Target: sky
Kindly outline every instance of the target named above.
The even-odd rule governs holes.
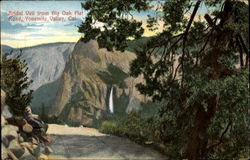
[[[1,1],[1,43],[15,48],[19,48],[37,45],[40,44],[58,42],[76,42],[82,35],[76,30],[78,30],[77,26],[83,21],[85,16],[86,16],[87,12],[81,8],[81,2],[85,1]],[[148,14],[153,14],[151,11],[149,12],[133,13],[134,17],[139,20],[143,21],[143,27],[147,26],[146,25],[146,19]],[[65,21],[52,21],[50,16],[56,17],[56,15],[51,15],[52,11],[60,12],[58,17],[63,17]],[[150,36],[156,33],[148,30],[145,30],[144,36]],[[34,17],[40,17],[39,21],[34,21]],[[159,29],[163,28],[163,23],[159,23]],[[41,20],[41,17],[46,17],[48,21]],[[36,15],[28,15],[34,11]],[[23,14],[21,15],[13,15],[13,13],[18,14]],[[47,11],[50,15],[45,15]],[[72,14],[68,16],[69,12]],[[205,7],[201,10],[204,11]],[[20,13],[15,13],[18,11]],[[67,14],[67,15],[62,15],[63,14]]]
[[[75,26],[80,24],[83,18],[86,13],[82,10],[80,1],[1,1],[1,43],[16,48],[31,46],[44,43],[61,42],[76,42],[80,38],[81,34],[77,32],[77,27]],[[51,13],[52,11],[56,11],[60,13],[65,12],[71,11],[72,12],[76,11],[83,12],[83,15],[71,16],[77,18],[72,21],[68,21],[67,18],[70,16],[66,16],[58,15],[66,18],[65,22],[57,21],[37,21],[26,19],[24,17],[42,17],[36,12],[49,12],[50,15],[46,17],[52,16]],[[7,19],[11,16],[7,14],[11,11],[12,12],[18,11],[23,12],[23,16],[15,16],[18,17],[23,17],[24,19],[22,22],[18,21],[12,21],[12,19]],[[35,16],[26,16],[26,11],[35,11]]]

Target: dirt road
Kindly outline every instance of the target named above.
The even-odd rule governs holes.
[[[148,160],[155,159],[155,160],[166,159],[163,155],[151,149],[137,144],[127,139],[101,133],[97,130],[92,128],[78,127],[70,127],[61,125],[51,124],[49,126],[48,133],[53,140],[53,143],[49,145],[53,149],[53,153],[49,156],[51,160],[67,159],[74,160],[86,160],[84,159],[93,160],[103,160],[101,159],[109,160],[138,159]]]

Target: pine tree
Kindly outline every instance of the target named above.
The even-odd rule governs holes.
[[[30,80],[28,80],[27,73],[28,67],[27,69],[27,64],[26,62],[21,60],[21,54],[13,58],[8,58],[5,56],[2,57],[1,66],[1,87],[6,93],[6,105],[8,105],[10,109],[10,110],[14,116],[24,116],[25,108],[30,104],[32,97],[32,90],[28,90],[29,85],[33,82]]]

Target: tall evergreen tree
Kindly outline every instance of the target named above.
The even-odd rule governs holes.
[[[30,104],[32,97],[32,90],[28,90],[29,85],[33,82],[30,80],[28,80],[27,73],[28,67],[27,69],[27,64],[26,62],[21,60],[21,54],[13,58],[8,58],[5,56],[2,57],[1,64],[1,89],[3,89],[6,93],[6,104],[10,107],[10,111],[12,112],[14,116],[24,116],[25,108]],[[10,54],[5,54],[8,55]]]
[[[84,21],[79,27],[79,32],[83,33],[82,40],[86,42],[92,39],[97,39],[100,47],[110,50],[116,49],[123,51],[127,46],[128,39],[138,39],[143,35],[144,31],[142,27],[142,23],[134,18],[131,12],[138,12],[150,10],[155,10],[155,14],[148,17],[148,27],[152,30],[157,29],[157,25],[160,21],[164,23],[164,30],[150,39],[146,44],[141,47],[138,46],[136,53],[137,57],[131,65],[131,75],[136,76],[143,75],[145,83],[137,85],[138,90],[142,93],[152,97],[157,101],[165,101],[165,105],[159,112],[158,127],[161,140],[168,146],[169,156],[176,159],[183,158],[193,159],[212,158],[236,158],[241,156],[248,151],[247,129],[248,69],[249,54],[248,19],[248,4],[242,1],[230,0],[207,1],[201,0],[194,1],[188,0],[172,0],[163,2],[159,0],[159,5],[153,4],[158,7],[153,7],[150,0],[88,0],[81,5],[88,13]],[[201,19],[197,18],[197,12],[203,5],[212,10],[204,14]],[[192,13],[187,17],[188,11]]]

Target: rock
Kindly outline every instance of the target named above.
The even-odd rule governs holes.
[[[4,160],[8,157],[8,151],[4,145],[2,143],[1,146],[1,159]]]
[[[24,155],[26,156],[22,156],[22,157],[18,159],[21,160],[36,160],[37,158],[35,156],[31,155]]]
[[[8,157],[12,160],[18,160],[18,159],[14,154],[13,152],[9,151],[8,152]]]
[[[54,151],[48,146],[46,146],[44,150],[44,154],[48,155],[52,153]]]
[[[11,118],[12,116],[12,115],[9,110],[9,106],[6,105],[3,109],[2,111],[2,115],[6,118]]]
[[[9,145],[9,141],[7,137],[2,137],[1,140],[2,140],[2,144],[6,147],[10,146]]]
[[[15,134],[10,134],[12,135],[8,135],[5,137],[9,140],[7,141],[10,142],[13,140],[17,139],[17,136],[12,136]]]
[[[2,89],[1,92],[1,114],[5,106],[5,102],[6,94]]]
[[[30,124],[26,123],[22,128],[24,132],[29,133],[31,133],[33,129],[33,128]]]
[[[8,124],[7,123],[4,117],[1,115],[1,129],[4,125]]]
[[[9,124],[16,126],[20,128],[23,127],[26,123],[27,125],[27,122],[24,118],[20,117],[18,117],[14,116],[16,117],[6,118],[6,120],[8,123]]]
[[[46,143],[51,143],[52,141],[52,139],[48,136],[41,136],[41,140]]]
[[[27,141],[31,141],[31,137],[26,133],[25,132],[21,132],[20,134],[24,141],[26,142]]]
[[[20,135],[18,135],[18,142],[20,143],[24,142],[24,138]]]
[[[34,144],[38,145],[39,143],[39,142],[36,138],[32,137],[31,142]]]
[[[39,145],[33,145],[35,144],[32,145],[33,151],[33,155],[37,157],[41,156],[40,155],[41,148],[39,143]]]
[[[130,99],[135,99],[141,102],[146,101],[145,96],[135,89],[135,85],[144,81],[142,76],[135,78],[129,76],[129,64],[137,57],[134,53],[125,51],[124,53],[118,51],[110,52],[105,49],[100,49],[97,42],[93,40],[86,43],[78,42],[69,58],[64,71],[61,77],[61,82],[55,100],[51,107],[49,114],[56,116],[66,121],[70,121],[82,123],[86,126],[90,126],[93,124],[89,119],[99,118],[100,113],[98,113],[99,110],[108,111],[107,102],[110,96],[110,89],[111,84],[115,83],[114,86],[116,86],[122,83],[125,87],[122,88],[114,87],[113,97],[114,97],[114,110],[120,107],[126,108]],[[77,112],[77,108],[82,108],[81,112]],[[78,106],[76,107],[69,107],[71,106]],[[85,118],[86,115],[89,118]]]
[[[25,149],[21,147],[19,143],[15,140],[14,140],[10,142],[8,149],[18,158],[19,158],[25,153]]]
[[[1,132],[2,134],[2,136],[6,136],[9,140],[10,142],[13,138],[14,139],[18,136],[17,131],[18,131],[18,127],[11,125],[6,125],[2,128]]]
[[[23,156],[18,159],[20,160],[37,160],[37,157],[32,153],[34,152],[32,148],[31,149],[32,146],[32,144],[26,143],[25,146],[26,146],[24,149],[25,149],[25,153],[22,155]],[[31,150],[33,151],[31,153],[30,149]],[[29,148],[25,148],[28,147],[30,148],[28,149]]]
[[[29,154],[34,154],[33,147],[32,148],[32,143],[27,142],[23,142],[19,144],[24,148],[25,148],[25,153],[23,154],[28,154],[26,152],[28,151]]]

